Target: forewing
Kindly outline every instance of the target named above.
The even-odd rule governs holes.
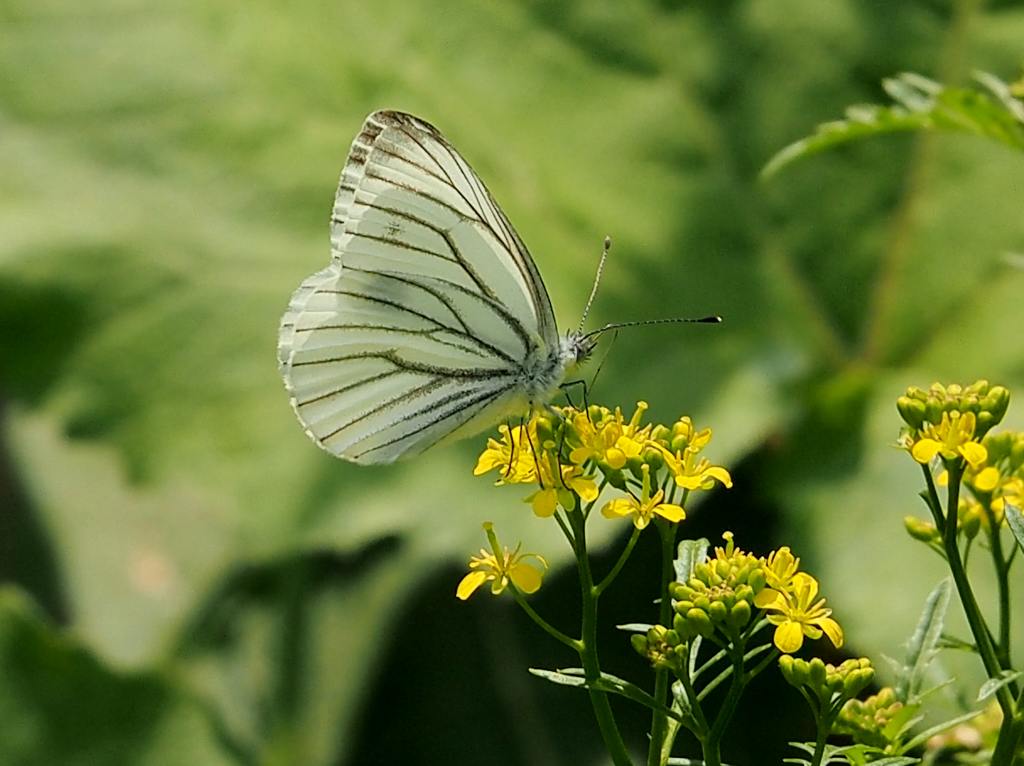
[[[332,218],[332,264],[302,282],[281,322],[278,360],[296,412],[308,433],[321,447],[343,458],[363,463],[387,462],[417,454],[441,440],[482,427],[522,404],[523,361],[545,353],[558,338],[548,296],[525,247],[473,171],[433,127],[411,116],[393,112],[372,114],[354,143],[342,176]]]
[[[502,306],[529,334],[536,335],[549,347],[559,340],[549,297],[527,248],[476,173],[436,128],[412,115],[391,111],[371,113],[353,144],[339,183],[331,224],[332,249],[335,260],[352,267],[434,277],[457,284]]]

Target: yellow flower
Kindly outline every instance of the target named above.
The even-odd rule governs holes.
[[[921,464],[927,464],[938,455],[948,460],[961,457],[973,468],[979,467],[987,458],[987,450],[981,443],[975,440],[976,419],[973,412],[954,412],[943,412],[941,422],[937,425],[926,423],[923,428],[920,437],[913,441],[910,450],[914,459]]]
[[[571,451],[569,460],[580,465],[590,458],[614,470],[621,470],[629,459],[640,455],[648,440],[651,426],[640,427],[640,422],[647,408],[647,403],[640,401],[628,423],[618,407],[613,413],[604,408],[594,408],[589,412],[579,412],[572,419],[573,430],[580,444]]]
[[[824,632],[837,649],[843,645],[843,632],[837,622],[830,617],[831,609],[825,607],[825,599],[815,600],[818,594],[818,583],[812,576],[798,571],[793,577],[790,589],[782,592],[776,591],[774,599],[761,608],[774,613],[768,615],[769,622],[777,626],[773,640],[778,649],[785,653],[794,653],[801,648],[805,636],[812,639],[820,638]]]
[[[631,517],[636,528],[643,529],[647,526],[655,515],[660,516],[671,522],[679,522],[685,518],[685,512],[681,506],[661,502],[665,497],[664,491],[659,489],[652,497],[651,492],[650,467],[645,464],[641,467],[643,479],[640,499],[631,495],[611,501],[603,507],[602,514],[607,518],[618,518]]]
[[[683,489],[690,490],[709,490],[718,482],[728,488],[732,488],[732,480],[730,474],[724,467],[712,465],[708,459],[702,457],[698,459],[698,451],[688,448],[676,453],[671,452],[658,444],[658,449],[662,452],[667,466],[672,474],[677,485]]]
[[[540,489],[523,500],[530,503],[537,517],[547,518],[554,514],[559,504],[568,510],[575,510],[575,495],[585,502],[591,502],[597,499],[599,491],[593,477],[585,474],[580,466],[576,465],[560,465],[561,482],[556,484],[555,475],[550,466],[541,471]],[[557,463],[555,456],[549,455],[550,462]]]
[[[793,591],[800,560],[794,556],[787,545],[769,554],[763,562],[766,588],[757,594],[754,604],[761,608],[765,608],[772,603],[782,594]]]
[[[482,548],[479,555],[471,557],[469,563],[470,571],[459,583],[456,595],[461,600],[466,600],[484,583],[490,581],[492,594],[498,595],[506,589],[510,582],[519,590],[527,594],[532,594],[540,588],[544,572],[548,568],[544,557],[534,553],[520,553],[521,544],[516,546],[515,550],[510,552],[508,548],[499,548],[491,524],[487,522],[484,526],[494,551],[501,551],[499,556]],[[542,569],[527,561],[532,558],[541,564]]]
[[[480,456],[474,470],[474,475],[478,476],[497,468],[501,469],[501,475],[495,484],[531,483],[537,480],[535,449],[537,444],[536,433],[532,423],[528,426],[522,425],[512,428],[504,424],[498,427],[502,437],[501,442],[489,437],[486,449]]]

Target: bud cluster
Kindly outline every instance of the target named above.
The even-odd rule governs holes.
[[[738,635],[751,619],[756,595],[765,587],[764,562],[757,557],[734,548],[731,538],[726,548],[716,548],[716,557],[696,565],[690,579],[686,583],[677,582],[669,586],[676,614],[673,620],[673,627],[678,634],[686,639],[699,635],[709,637],[718,629],[731,637]]]
[[[828,702],[836,695],[845,699],[852,699],[871,683],[874,677],[874,670],[868,658],[850,659],[843,662],[838,666],[827,664],[817,657],[808,661],[785,654],[778,661],[784,679],[795,688],[806,687],[820,700]]]
[[[956,413],[960,414],[973,413],[976,422],[975,437],[980,438],[1001,421],[1005,414],[1009,403],[1009,391],[1003,386],[992,386],[984,379],[965,387],[955,384],[944,386],[936,382],[926,391],[917,387],[909,387],[905,394],[897,399],[897,409],[908,426],[915,431],[920,431],[927,423],[937,427],[942,421],[944,414],[951,417]]]
[[[881,748],[889,744],[889,738],[885,733],[890,722],[903,711],[905,704],[896,698],[895,692],[890,686],[885,688],[864,700],[851,699],[843,706],[838,717],[835,728],[836,732],[849,734],[855,742]]]
[[[686,644],[677,631],[660,625],[654,625],[649,628],[646,634],[634,634],[631,638],[631,643],[635,651],[646,658],[655,669],[664,669],[677,670],[682,667],[686,649]]]

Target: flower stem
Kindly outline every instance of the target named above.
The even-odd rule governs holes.
[[[672,609],[669,585],[674,579],[675,572],[673,564],[677,526],[658,519],[656,523],[661,539],[661,565],[659,625],[671,626]],[[663,746],[667,731],[667,716],[662,712],[657,710],[652,713],[651,731],[648,755],[647,766],[661,766]],[[670,682],[668,669],[659,667],[655,672],[654,699],[661,704],[665,704]]]
[[[532,608],[518,588],[510,583],[509,589],[517,603],[536,624],[543,630],[554,638],[568,647],[578,652],[582,651],[582,642],[563,633],[549,623]]]
[[[815,749],[811,759],[811,766],[820,766],[825,749],[829,732],[831,728],[831,724],[828,716],[824,712],[820,712],[816,719],[817,728]]]
[[[614,566],[602,581],[595,587],[596,595],[601,595],[604,591],[615,579],[630,556],[640,535],[640,529],[634,527],[633,532],[625,547]]]
[[[733,664],[732,680],[726,697],[716,717],[710,732],[706,739],[702,741],[703,756],[707,766],[721,766],[720,745],[726,729],[734,713],[746,683],[743,660],[744,652],[742,647],[734,647],[731,653]]]
[[[959,491],[964,469],[962,461],[947,463],[948,479],[948,492],[942,538],[952,576],[979,654],[989,678],[999,678],[1001,668],[990,633],[976,600],[964,567],[957,543],[957,511],[959,503]],[[995,692],[1005,720],[1013,718],[1014,706],[1010,691],[1004,686]],[[928,489],[930,504],[934,504],[933,511],[941,507],[928,465],[922,465]],[[1010,760],[1000,762],[993,759],[992,766],[1010,766]]]
[[[615,766],[633,766],[628,752],[617,725],[606,693],[597,690],[592,687],[600,678],[601,674],[597,648],[597,609],[599,594],[595,588],[587,549],[585,519],[582,513],[575,512],[568,515],[576,543],[575,547],[581,590],[582,607],[580,648],[578,649],[589,688],[588,692],[602,738]]]

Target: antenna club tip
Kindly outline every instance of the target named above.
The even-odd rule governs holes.
[[[612,240],[610,236],[606,235],[604,239],[603,245],[605,252],[609,251],[612,245]]]
[[[708,323],[717,324],[723,322],[723,318],[719,315],[712,315],[700,319],[699,322],[704,323]]]

